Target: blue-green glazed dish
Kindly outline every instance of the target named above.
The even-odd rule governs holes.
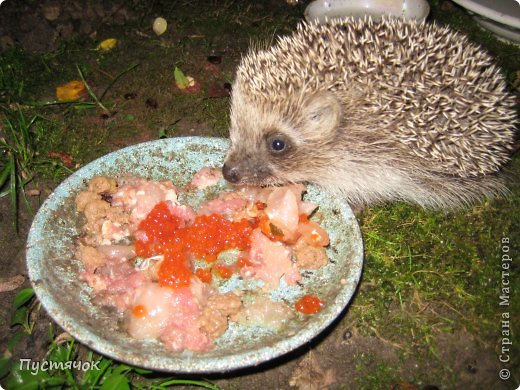
[[[201,353],[187,351],[173,353],[165,349],[159,341],[131,339],[121,328],[121,319],[113,311],[91,304],[89,286],[79,278],[84,266],[75,256],[75,244],[84,222],[75,209],[75,196],[86,188],[89,178],[101,175],[116,177],[134,175],[157,180],[170,180],[180,188],[189,183],[194,173],[204,166],[221,167],[229,143],[225,138],[185,137],[153,141],[128,147],[99,158],[80,169],[59,185],[43,204],[37,214],[30,229],[27,246],[27,264],[29,276],[37,296],[45,309],[56,322],[76,339],[99,353],[128,364],[154,370],[179,373],[219,373],[257,365],[288,353],[309,342],[326,329],[344,312],[356,289],[362,272],[363,256],[362,236],[355,218],[348,204],[309,184],[305,199],[318,203],[321,224],[330,234],[330,245],[327,249],[330,262],[320,270],[303,272],[303,286],[288,286],[282,283],[279,289],[272,292],[272,299],[293,303],[305,293],[318,295],[326,304],[323,310],[313,315],[298,315],[279,331],[272,331],[256,326],[246,326],[231,322],[225,334],[218,338],[214,349]],[[254,288],[255,279],[244,281],[236,275],[217,286],[222,292]],[[194,205],[229,186],[223,180],[216,188],[190,192],[184,201]]]

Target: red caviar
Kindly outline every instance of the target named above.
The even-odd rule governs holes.
[[[210,283],[212,279],[212,277],[210,269],[206,268],[198,268],[195,270],[195,274],[202,282],[206,283]]]
[[[139,318],[143,318],[143,317],[147,316],[148,313],[146,307],[143,305],[136,305],[133,310],[133,315]]]
[[[194,223],[186,228],[187,231],[186,244],[192,254],[197,258],[203,258],[207,261],[215,261],[219,253],[225,250],[233,248],[244,250],[249,249],[250,245],[251,236],[254,226],[246,218],[236,222],[228,220],[218,214],[213,214],[209,215],[196,216]]]
[[[258,210],[264,210],[267,206],[267,204],[263,202],[259,201],[258,201],[254,203],[256,204],[255,205],[257,209]]]
[[[162,261],[158,271],[158,280],[160,285],[172,287],[184,287],[189,286],[191,278],[193,274],[187,262],[187,254],[183,252],[167,252],[164,255],[164,260]]]
[[[239,256],[236,262],[236,265],[240,268],[242,268],[246,266],[251,266],[252,264],[249,258],[248,258],[244,256]]]
[[[168,205],[166,202],[159,202],[149,213],[144,220],[139,223],[138,230],[146,233],[147,240],[136,240],[135,247],[137,255],[141,257],[148,257],[162,253],[164,249],[164,244],[173,240],[174,240],[175,230],[181,225],[181,221],[179,218],[172,215]]]
[[[224,265],[220,264],[216,264],[213,268],[214,268],[219,276],[225,279],[229,279],[232,275],[233,274],[233,270],[231,267]]]
[[[324,302],[317,297],[313,295],[307,294],[298,300],[295,304],[295,309],[304,314],[314,314],[320,311],[324,306]]]
[[[225,250],[235,248],[243,251],[249,249],[251,241],[251,234],[256,225],[245,219],[238,221],[230,221],[218,214],[197,216],[192,225],[182,226],[184,222],[171,213],[167,202],[159,202],[139,225],[138,230],[144,234],[136,240],[136,255],[143,257],[164,254],[164,259],[161,263],[158,273],[159,284],[174,287],[188,286],[190,279],[193,275],[189,262],[190,256],[212,262],[216,260],[219,253]]]
[[[299,222],[302,223],[308,223],[309,221],[308,216],[306,214],[302,213],[303,214],[299,214]]]

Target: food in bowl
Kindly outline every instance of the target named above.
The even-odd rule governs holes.
[[[316,221],[308,219],[318,206],[301,198],[306,187],[299,185],[270,188],[244,188],[219,193],[195,207],[179,201],[179,195],[187,191],[203,191],[215,185],[221,178],[219,171],[206,167],[196,173],[188,187],[182,190],[169,181],[156,181],[134,176],[114,178],[97,175],[88,182],[88,189],[76,195],[76,209],[86,220],[77,242],[76,255],[85,265],[80,277],[91,287],[91,299],[96,305],[112,307],[121,318],[123,328],[135,339],[159,339],[168,350],[176,352],[187,350],[201,352],[213,349],[217,338],[227,331],[229,320],[248,326],[263,326],[277,331],[296,316],[311,315],[327,304],[311,294],[304,294],[295,301],[273,300],[270,294],[282,285],[302,284],[301,270],[321,268],[329,262],[324,247],[329,244],[328,234]],[[253,291],[220,291],[220,285],[230,278],[257,279],[259,287]]]

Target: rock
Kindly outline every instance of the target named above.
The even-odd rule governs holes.
[[[10,47],[13,47],[15,44],[12,38],[8,35],[4,35],[0,37],[0,49],[1,51],[5,50]]]
[[[61,13],[61,8],[58,2],[50,2],[49,3],[43,4],[41,8],[42,8],[42,13],[46,20],[50,21],[54,21],[58,19]]]
[[[56,26],[56,30],[57,34],[60,38],[69,39],[74,35],[74,27],[71,22],[65,22],[67,23],[60,24]]]
[[[91,22],[87,20],[83,20],[83,18],[80,22],[79,31],[81,34],[90,35],[93,30],[93,28]]]
[[[55,49],[56,47],[56,31],[50,26],[46,20],[39,20],[39,22],[32,25],[32,29],[18,36],[18,44],[26,50],[32,52],[42,52]]]

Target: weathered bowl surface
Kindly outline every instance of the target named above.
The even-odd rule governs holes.
[[[259,364],[291,351],[308,342],[329,326],[344,310],[353,295],[361,275],[363,259],[362,239],[357,222],[348,205],[310,185],[306,198],[319,204],[324,226],[330,234],[331,244],[327,250],[330,260],[329,264],[318,271],[306,272],[303,280],[306,287],[282,286],[271,295],[275,299],[284,299],[292,302],[305,293],[314,293],[326,301],[326,307],[316,315],[300,316],[279,332],[273,332],[254,326],[247,327],[233,323],[225,334],[218,339],[215,349],[204,353],[183,352],[176,354],[168,351],[157,341],[142,341],[131,339],[121,328],[116,315],[91,303],[88,286],[78,278],[83,269],[81,262],[74,257],[74,246],[83,221],[75,211],[74,200],[77,194],[86,188],[86,182],[94,176],[101,175],[116,177],[126,174],[138,175],[156,180],[168,179],[180,186],[186,185],[197,170],[204,166],[221,166],[228,144],[227,140],[216,138],[187,137],[154,141],[129,147],[107,155],[83,167],[58,186],[41,207],[35,218],[29,234],[27,249],[27,265],[30,278],[37,296],[46,310],[55,321],[79,341],[102,354],[126,363],[155,370],[182,373],[201,373],[222,372]],[[218,287],[222,291],[249,287],[251,281],[246,282],[235,276]],[[185,201],[195,204],[205,197],[210,197],[213,190],[192,192]]]
[[[467,9],[470,13],[474,15],[474,19],[484,28],[491,31],[500,39],[507,40],[518,45],[520,44],[520,6],[517,1],[513,0],[454,0],[455,3]]]
[[[305,17],[308,21],[312,21],[316,20],[320,23],[324,23],[326,19],[332,19],[352,17],[356,18],[368,15],[377,20],[384,16],[391,16],[412,19],[422,20],[426,18],[430,10],[429,3],[425,0],[315,0],[308,5],[305,11]]]

